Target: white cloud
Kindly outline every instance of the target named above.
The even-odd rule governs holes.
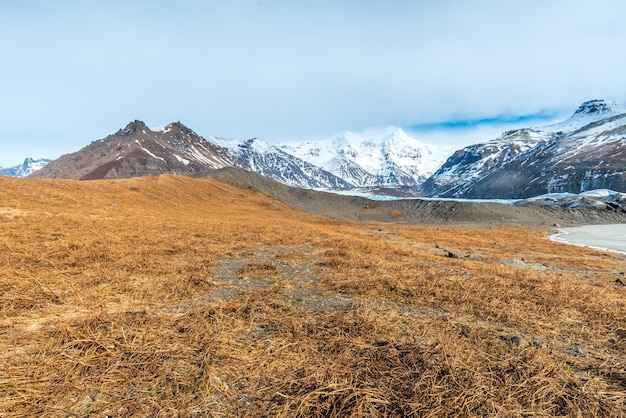
[[[190,1],[116,1],[100,2],[68,1],[56,3],[40,1],[0,2],[0,52],[5,63],[0,69],[3,88],[0,104],[0,140],[3,157],[12,153],[28,156],[33,148],[55,143],[60,153],[73,151],[137,118],[153,125],[180,120],[202,134],[243,138],[256,136],[272,140],[301,139],[330,135],[340,130],[392,124],[401,126],[510,115],[525,115],[547,110],[572,112],[584,100],[598,98],[625,100],[626,92],[622,74],[626,64],[626,55],[621,53],[626,40],[626,26],[620,21],[626,8],[622,1],[598,0],[594,2],[566,0],[510,2],[492,1],[337,1],[293,2],[277,0],[218,2]],[[27,147],[13,139],[30,137]]]

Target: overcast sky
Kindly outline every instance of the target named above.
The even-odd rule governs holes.
[[[508,127],[541,125],[569,115],[585,100],[597,98],[626,101],[626,23],[626,2],[603,0],[436,1],[374,0],[206,0],[98,1],[0,0],[0,167],[18,164],[27,156],[55,157],[74,151],[125,126],[130,120],[139,119],[154,127],[179,120],[200,134],[244,139],[258,136],[270,142],[326,138],[344,130],[356,131],[390,125],[403,127],[425,142],[451,141],[460,146],[492,138]]]

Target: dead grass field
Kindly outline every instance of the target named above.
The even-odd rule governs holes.
[[[300,212],[266,196],[213,181],[166,175],[152,178],[89,182],[0,178],[0,417],[209,416],[213,417],[468,416],[626,416],[626,258],[620,255],[547,241],[545,230],[514,225],[488,226],[342,223]]]

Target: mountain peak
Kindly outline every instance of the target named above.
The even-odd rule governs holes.
[[[184,140],[186,138],[200,138],[200,136],[194,131],[183,124],[179,121],[168,124],[164,127],[163,132],[170,136],[174,136],[180,140]]]
[[[177,129],[178,130],[185,133],[192,133],[193,131],[179,121],[178,121],[168,124],[165,128],[165,130]]]
[[[10,176],[15,177],[25,177],[40,169],[52,161],[52,160],[42,157],[36,158],[26,158],[22,164],[13,167],[3,168],[0,167],[0,175]]]
[[[385,128],[385,134],[387,135],[402,134],[406,134],[403,129],[397,126],[393,125],[390,125]]]
[[[391,141],[396,142],[401,141],[415,143],[416,139],[412,137],[408,134],[401,128],[396,126],[388,126],[385,130],[383,137],[384,141],[387,142]]]
[[[575,111],[574,116],[591,115],[600,115],[615,112],[617,109],[617,104],[613,102],[608,102],[604,100],[596,99],[588,101],[581,104],[579,108]]]
[[[131,121],[133,122],[128,123],[126,127],[125,128],[118,131],[117,135],[124,135],[126,136],[135,134],[139,132],[141,132],[145,133],[146,130],[150,130],[143,121],[137,120]]]

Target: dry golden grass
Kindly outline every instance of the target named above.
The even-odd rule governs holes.
[[[325,416],[626,416],[626,288],[615,281],[626,271],[624,256],[547,241],[544,230],[513,225],[493,227],[450,225],[346,224],[299,212],[263,195],[208,180],[165,176],[113,181],[16,180],[0,177],[0,363],[0,417],[99,416]],[[530,346],[511,344],[511,335],[522,335]]]

